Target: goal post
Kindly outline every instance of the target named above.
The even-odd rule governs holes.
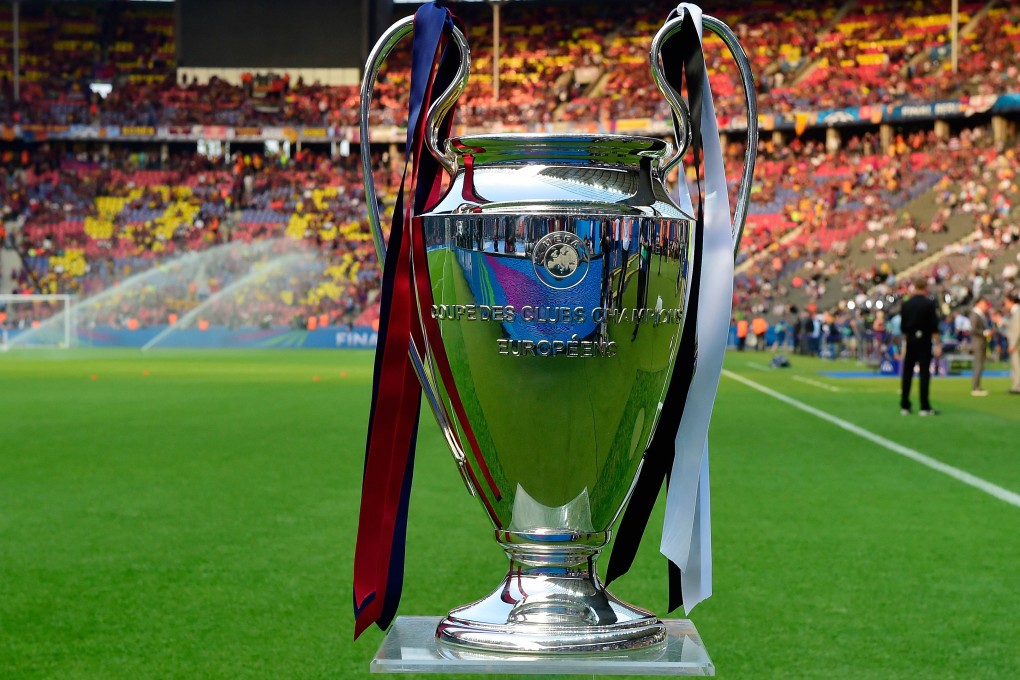
[[[15,348],[69,348],[73,346],[75,329],[73,304],[74,298],[68,294],[0,294],[0,352]]]

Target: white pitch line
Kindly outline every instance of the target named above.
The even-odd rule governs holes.
[[[770,371],[769,366],[763,364],[752,362],[746,362],[747,366],[758,370],[765,371]]]
[[[840,388],[807,378],[798,375],[794,375],[793,380],[817,387],[834,392],[841,392]]]
[[[939,461],[919,452],[878,435],[842,419],[801,402],[728,370],[723,370],[723,375],[807,413],[829,422],[849,432],[932,469],[947,475],[963,483],[978,489],[1000,500],[1016,507],[1020,508],[1020,495],[960,469]]]

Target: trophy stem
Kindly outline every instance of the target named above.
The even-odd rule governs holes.
[[[442,643],[473,650],[529,653],[591,653],[648,647],[662,643],[665,638],[665,626],[652,614],[622,602],[606,590],[595,569],[595,560],[608,539],[608,532],[581,534],[570,532],[497,532],[497,538],[510,559],[510,569],[502,584],[486,598],[452,611],[440,623],[436,635]]]

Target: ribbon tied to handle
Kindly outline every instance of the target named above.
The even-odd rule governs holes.
[[[407,519],[422,389],[408,350],[425,346],[414,283],[413,253],[416,239],[413,233],[414,216],[430,210],[438,200],[442,181],[439,164],[427,153],[422,154],[427,114],[436,98],[453,81],[458,50],[446,48],[456,20],[448,9],[429,2],[415,13],[412,66],[405,168],[397,196],[383,269],[379,326],[354,569],[355,639],[373,623],[384,629],[393,621],[402,590]],[[404,199],[409,169],[414,195],[409,205]],[[448,132],[453,112],[452,107],[440,127]]]
[[[645,455],[645,460],[622,520],[607,570],[607,583],[629,570],[664,480],[667,487],[666,511],[660,550],[668,559],[669,591],[669,612],[682,605],[688,611],[712,594],[712,577],[707,433],[726,348],[732,300],[733,259],[730,211],[721,148],[702,44],[702,12],[697,6],[683,2],[668,19],[683,15],[679,35],[662,45],[663,70],[670,85],[678,91],[686,80],[693,138],[691,148],[698,197],[690,291],[677,359],[663,402],[659,424]],[[692,205],[683,173],[680,177],[681,205]]]

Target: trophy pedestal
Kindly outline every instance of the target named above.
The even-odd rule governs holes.
[[[550,677],[567,676],[582,676],[592,678],[606,676],[660,676],[679,675],[714,676],[714,666],[691,620],[663,620],[665,639],[662,644],[642,649],[620,650],[591,654],[545,655],[475,651],[443,644],[436,639],[436,629],[443,617],[417,617],[401,616],[396,619],[370,666],[372,673],[429,673],[451,675],[466,675],[471,674],[497,676],[525,675]]]
[[[440,623],[436,634],[440,643],[473,652],[541,654],[589,654],[661,646],[665,639],[665,627],[653,614],[620,601],[604,588],[591,567],[595,560],[591,559],[569,569],[541,563],[539,567],[527,567],[517,561],[502,584],[486,598],[451,611]]]
[[[539,529],[527,531],[496,531],[497,539],[510,559],[510,568],[503,582],[485,598],[453,610],[439,623],[436,635],[442,645],[461,648],[466,651],[523,654],[587,654],[657,647],[663,644],[666,634],[664,625],[651,613],[621,601],[606,590],[595,569],[595,562],[610,533]],[[539,517],[535,523],[570,524],[565,518]],[[523,507],[520,493],[517,508]],[[565,511],[566,507],[544,510]]]

